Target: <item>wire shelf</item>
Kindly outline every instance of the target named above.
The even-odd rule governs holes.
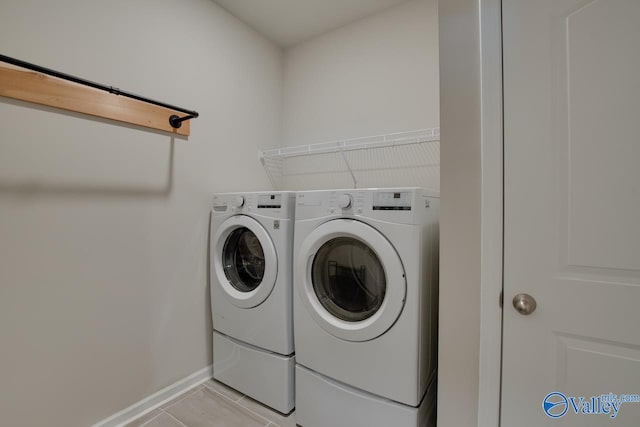
[[[440,128],[427,129],[382,135],[349,139],[305,145],[258,151],[260,160],[269,159],[281,159],[300,156],[331,153],[364,149],[388,147],[411,144],[440,141]]]
[[[410,179],[411,172],[421,171],[425,174],[432,174],[436,165],[439,178],[439,150],[440,132],[439,127],[412,131],[333,141],[329,142],[259,151],[259,157],[273,186],[277,189],[289,188],[292,184],[291,180],[295,179],[296,185],[303,185],[304,178],[323,177],[322,181],[342,180],[345,175],[349,177],[355,189],[363,179],[365,184],[371,181],[371,176],[386,174],[393,170],[402,174],[404,178]],[[304,160],[304,156],[312,156],[317,155],[317,160]],[[435,182],[434,176],[425,177],[430,182]],[[356,150],[371,150],[356,155]],[[416,177],[418,183],[424,181]],[[419,168],[415,163],[420,162]]]

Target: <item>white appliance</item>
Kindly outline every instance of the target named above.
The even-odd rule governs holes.
[[[296,347],[296,421],[303,427],[375,426],[414,427],[433,424],[435,415],[438,278],[439,194],[415,188],[367,189],[299,192],[296,199],[294,250],[294,331]]]
[[[295,194],[287,192],[260,192],[256,193],[231,193],[214,195],[211,223],[210,259],[211,265],[211,299],[213,323],[213,375],[215,379],[236,389],[262,403],[282,413],[288,413],[294,408],[294,368],[295,364],[292,325],[292,263],[293,223]]]

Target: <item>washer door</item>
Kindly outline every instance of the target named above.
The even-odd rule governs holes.
[[[213,273],[228,299],[235,305],[241,308],[251,308],[257,306],[267,299],[274,287],[277,274],[277,257],[274,245],[266,230],[255,220],[247,216],[239,215],[229,218],[220,225],[213,238],[212,259]]]
[[[382,234],[372,227],[356,220],[340,219],[330,221],[321,225],[309,234],[302,244],[299,254],[302,268],[297,279],[301,284],[298,288],[299,295],[305,308],[318,324],[329,333],[339,338],[350,341],[366,341],[376,338],[388,330],[395,322],[402,311],[406,294],[406,281],[403,267],[399,257],[391,244]]]

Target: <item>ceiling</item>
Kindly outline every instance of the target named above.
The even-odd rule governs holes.
[[[277,44],[283,47],[289,47],[318,35],[337,28],[392,6],[402,3],[408,0],[212,0],[236,17]]]

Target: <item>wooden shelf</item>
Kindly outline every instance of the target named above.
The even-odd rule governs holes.
[[[99,90],[55,77],[48,76],[40,73],[11,66],[0,65],[0,96],[53,107],[154,129],[189,137],[190,131],[189,121],[183,122],[181,127],[176,129],[169,124],[169,116],[174,115],[185,115],[183,113]]]

